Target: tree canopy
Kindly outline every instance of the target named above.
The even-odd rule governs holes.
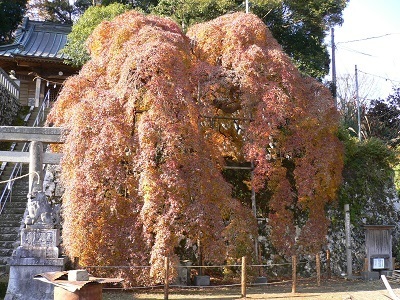
[[[95,27],[103,21],[112,19],[116,16],[128,10],[129,6],[117,3],[114,3],[107,6],[90,6],[87,10],[72,27],[72,32],[68,36],[68,40],[66,45],[62,51],[68,56],[66,63],[71,64],[75,66],[80,67],[89,60],[90,56],[87,50],[86,40],[93,31]]]
[[[330,60],[327,48],[324,42],[329,27],[342,24],[342,12],[349,0],[307,0],[306,2],[297,0],[256,0],[251,2],[251,11],[262,19],[286,52],[295,62],[300,71],[315,78],[321,79],[328,73]],[[102,0],[101,5],[106,6],[112,3],[126,4],[133,8],[172,18],[186,31],[192,25],[213,19],[224,14],[239,11],[244,11],[244,1],[228,0],[219,1],[213,0],[192,0],[188,1],[176,0],[149,0],[139,1],[117,0]],[[71,50],[70,57],[77,62],[86,61],[87,57],[81,52],[74,54]],[[48,6],[54,7],[60,0],[35,0],[39,3],[47,3],[43,10],[49,12]],[[87,37],[86,31],[82,33],[82,37],[77,38],[81,30],[76,30],[73,38],[74,42]],[[83,7],[79,1],[74,6]],[[53,18],[59,18],[57,13]],[[91,17],[86,17],[86,22]],[[90,13],[93,17],[94,11]]]
[[[13,34],[22,20],[26,10],[27,0],[1,0],[0,3],[0,44],[7,44],[12,42],[14,38]]]
[[[250,184],[257,191],[267,186],[274,193],[269,203],[273,241],[281,253],[289,255],[301,252],[318,251],[325,242],[328,222],[324,212],[326,204],[334,200],[341,176],[342,160],[342,147],[336,135],[338,118],[329,90],[311,78],[302,76],[260,19],[252,14],[236,13],[223,16],[209,22],[192,26],[185,35],[177,24],[171,20],[130,11],[98,25],[89,39],[89,48],[92,59],[82,68],[80,74],[68,79],[47,120],[68,129],[63,152],[62,172],[66,190],[63,197],[64,217],[63,237],[65,249],[71,257],[79,257],[82,264],[152,265],[151,271],[126,274],[133,281],[162,279],[163,256],[169,256],[175,264],[179,258],[177,248],[181,245],[198,251],[199,245],[206,261],[219,261],[252,253],[252,237],[256,236],[256,223],[249,207],[232,197],[232,188],[222,175],[225,159],[254,163],[254,177]]]
[[[77,0],[72,2],[68,0],[31,0],[29,3],[28,12],[32,15],[41,19],[48,21],[66,24],[72,24],[75,19],[84,13],[85,10],[92,4],[92,0]]]
[[[295,62],[297,67],[304,73],[319,79],[323,78],[329,71],[329,65],[330,61],[328,52],[324,40],[329,27],[343,24],[342,13],[347,4],[348,0],[309,0],[305,1],[293,0],[255,0],[250,2],[250,10],[263,20],[279,43],[285,51]],[[244,10],[243,1],[226,0],[222,1],[212,0],[192,0],[188,1],[176,0],[161,0],[152,12],[172,17],[180,24],[185,27],[192,25],[199,22],[210,20],[220,15],[231,12]]]
[[[393,92],[386,100],[373,100],[370,105],[367,109],[366,114],[366,123],[363,127],[367,130],[369,136],[372,136],[380,139],[393,147],[400,145],[400,88],[396,88]]]

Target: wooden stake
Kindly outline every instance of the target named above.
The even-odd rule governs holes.
[[[327,251],[326,249],[326,256],[327,272],[327,278],[330,279],[331,277],[331,256],[329,248]]]
[[[317,280],[317,286],[320,286],[321,284],[321,266],[320,255],[318,252],[316,255],[316,264]]]
[[[296,255],[293,255],[292,258],[292,293],[296,293],[297,279],[297,259]]]
[[[74,257],[74,259],[73,263],[74,269],[79,269],[79,257]]]
[[[242,267],[241,282],[241,296],[242,298],[246,298],[246,283],[247,279],[246,268],[246,258],[244,255],[242,258],[242,264],[241,269]]]
[[[169,286],[169,258],[167,257],[165,257],[165,264],[164,262],[165,267],[165,271],[164,286],[164,300],[168,300]]]

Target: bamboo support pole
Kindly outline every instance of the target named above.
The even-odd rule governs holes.
[[[316,265],[317,281],[317,286],[321,286],[321,264],[320,255],[318,252],[316,255]]]
[[[327,268],[326,266],[327,270],[327,278],[330,279],[331,277],[331,254],[329,249],[327,249],[326,252],[326,262]]]
[[[242,298],[246,298],[246,283],[247,279],[246,268],[246,258],[244,255],[242,258],[241,275],[241,296]]]
[[[165,257],[164,268],[165,272],[164,283],[164,300],[168,300],[169,288],[169,258],[167,257]]]
[[[292,293],[296,293],[297,279],[297,257],[298,256],[294,255],[292,257]]]

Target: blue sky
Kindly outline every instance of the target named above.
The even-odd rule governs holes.
[[[350,0],[343,14],[344,22],[342,26],[335,27],[336,61],[336,65],[338,81],[344,76],[348,74],[354,76],[355,72],[355,65],[357,65],[360,88],[360,97],[364,97],[368,99],[385,98],[392,92],[393,85],[400,86],[400,0]],[[326,41],[330,44],[330,36]],[[361,40],[361,41],[350,42],[348,41]]]

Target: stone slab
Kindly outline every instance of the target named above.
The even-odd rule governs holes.
[[[63,143],[62,134],[63,136],[63,129],[58,127],[37,127],[15,126],[0,126],[0,140],[7,141],[23,141],[27,142],[32,141],[36,141],[48,143]]]
[[[88,270],[70,270],[68,273],[68,281],[88,281],[89,279],[89,275],[87,271]]]
[[[25,228],[21,230],[21,247],[57,247],[60,243],[59,229],[35,228]]]
[[[261,277],[256,277],[254,281],[255,284],[266,284],[267,282],[267,278],[263,276],[259,276]]]
[[[384,276],[389,277],[393,275],[393,271],[391,270],[382,270],[381,272],[380,270],[380,275],[386,275]]]
[[[29,152],[25,152],[5,151],[0,151],[0,161],[5,162],[22,163],[26,164],[30,163],[30,156]],[[56,165],[60,163],[62,157],[62,153],[52,153],[44,152],[43,155],[43,163],[48,164]]]
[[[29,227],[21,230],[21,243],[19,247],[14,251],[13,256],[14,259],[21,258],[34,258],[53,259],[57,259],[59,256],[59,250],[58,246],[60,243],[60,238],[59,229],[41,228]]]
[[[380,280],[380,273],[377,271],[364,271],[366,272],[362,272],[362,274],[361,274],[363,279],[366,280]]]
[[[209,286],[210,284],[210,276],[204,275],[202,276],[195,276],[194,279],[194,285],[197,286]]]
[[[20,258],[38,258],[55,259],[59,257],[59,248],[57,247],[22,247],[20,246],[14,251],[13,256]]]

